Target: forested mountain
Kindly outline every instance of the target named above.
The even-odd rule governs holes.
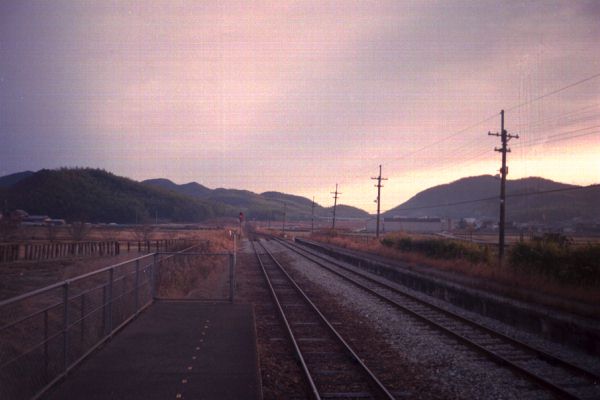
[[[130,223],[155,221],[184,222],[196,222],[215,217],[236,217],[240,211],[245,213],[248,219],[268,220],[282,219],[285,201],[286,207],[286,219],[291,220],[310,219],[312,210],[312,201],[303,197],[276,192],[267,192],[259,194],[244,190],[218,188],[210,189],[195,182],[179,185],[167,179],[155,179],[139,182],[98,169],[84,168],[63,168],[56,170],[41,170],[37,172],[24,172],[0,177],[0,204],[9,210],[22,209],[31,214],[41,214],[73,221]],[[338,205],[337,214],[338,218],[351,217],[365,218],[369,215],[362,210],[348,206]],[[315,204],[316,217],[331,217],[332,209]]]
[[[236,207],[247,215],[248,219],[269,220],[282,219],[285,204],[286,218],[290,220],[310,219],[312,214],[312,200],[299,196],[272,191],[265,192],[260,194],[244,190],[219,188],[211,190],[195,182],[179,185],[165,179],[154,179],[141,182],[147,185],[170,189],[178,193],[190,194],[188,189],[192,184],[207,190],[201,190],[192,195],[200,199]],[[335,214],[341,218],[368,218],[369,214],[361,209],[339,204]],[[332,207],[325,208],[315,203],[315,216],[323,218],[332,216]]]
[[[171,181],[163,178],[153,179],[143,181],[142,183],[152,186],[164,188],[164,189],[176,191],[189,196],[196,197],[202,197],[208,194],[212,190],[196,182],[191,182],[186,184],[178,185]]]
[[[507,220],[521,222],[555,222],[566,221],[574,218],[589,219],[600,219],[600,187],[577,190],[564,190],[579,188],[577,186],[560,183],[538,177],[531,177],[515,180],[508,180],[506,184],[507,202]],[[464,178],[451,183],[437,186],[422,191],[404,203],[386,212],[385,217],[398,216],[433,216],[457,218],[471,217],[492,219],[498,219],[500,182],[498,178],[488,175],[480,176]],[[471,201],[490,198],[484,201]]]
[[[104,170],[85,168],[68,169],[64,168],[56,170],[41,170],[31,175],[0,191],[0,200],[11,209],[23,209],[32,214],[44,214],[56,218],[62,218],[73,221],[132,223],[154,220],[181,222],[195,222],[218,216],[235,216],[237,211],[224,205],[202,200],[170,191],[142,184],[127,178],[117,176]]]
[[[9,187],[30,176],[34,174],[34,172],[30,171],[23,171],[25,172],[20,172],[0,177],[0,188],[6,187],[5,188]]]

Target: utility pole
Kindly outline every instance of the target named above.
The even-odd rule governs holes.
[[[505,205],[506,194],[505,190],[506,180],[506,176],[508,173],[508,169],[506,162],[507,153],[511,151],[507,146],[508,141],[513,138],[518,139],[519,135],[510,135],[504,128],[504,110],[501,110],[501,129],[499,133],[488,132],[488,136],[493,136],[500,137],[501,141],[501,147],[493,149],[502,154],[502,166],[500,170],[501,176],[500,203],[499,237],[499,261],[502,266],[504,256],[505,236],[505,211],[506,203]]]
[[[283,217],[283,221],[282,232],[283,236],[285,236],[285,232],[286,216],[286,209],[287,205],[285,201],[284,204]]]
[[[335,229],[336,212],[337,202],[338,197],[339,199],[340,192],[338,192],[338,185],[336,182],[336,188],[335,192],[332,192],[330,193],[335,195],[333,196],[334,200],[333,217],[332,225],[332,229]]]
[[[376,237],[379,238],[380,228],[380,207],[381,193],[381,189],[383,186],[381,183],[382,180],[387,180],[387,178],[382,178],[382,167],[383,166],[379,165],[379,176],[377,177],[373,177],[370,179],[378,181],[377,185],[374,186],[378,188],[376,201],[377,203],[377,209],[376,230]]]
[[[313,195],[312,203],[311,220],[311,233],[315,232],[314,231],[314,214],[315,204],[314,197]]]

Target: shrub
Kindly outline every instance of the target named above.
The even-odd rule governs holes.
[[[529,274],[539,274],[560,282],[589,286],[600,286],[600,245],[589,244],[584,246],[574,247],[570,241],[561,236],[546,236],[528,242],[517,243],[509,249],[509,265],[514,269]]]
[[[406,236],[389,236],[382,239],[381,243],[385,246],[390,247],[405,252],[417,252],[432,258],[441,259],[465,259],[473,263],[487,263],[490,259],[490,253],[486,246],[475,244],[444,239],[430,238],[420,238],[416,239]]]

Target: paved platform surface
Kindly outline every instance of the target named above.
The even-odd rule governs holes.
[[[229,304],[213,304],[183,301],[179,302],[161,301],[153,305],[115,336],[111,341],[76,368],[63,383],[50,392],[45,398],[53,400],[78,399],[145,399],[184,399],[260,399],[260,391],[257,366],[256,341],[251,305]]]

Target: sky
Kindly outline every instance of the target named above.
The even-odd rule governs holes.
[[[167,178],[179,184],[195,181],[206,186],[244,189],[256,192],[279,191],[314,198],[320,205],[331,206],[336,183],[341,193],[339,202],[374,212],[379,164],[383,169],[382,210],[390,209],[426,188],[468,176],[497,174],[500,166],[499,139],[486,133],[500,130],[500,110],[505,109],[505,130],[520,137],[510,141],[509,180],[533,175],[579,185],[600,183],[600,2],[596,1],[278,1],[4,1],[0,2],[0,175],[45,168],[98,167],[134,179]]]

